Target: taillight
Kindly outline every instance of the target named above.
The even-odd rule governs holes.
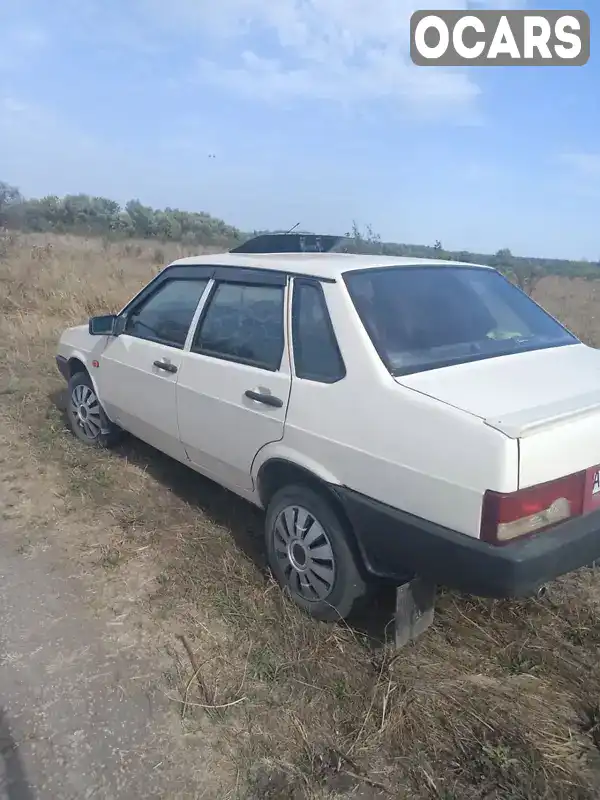
[[[541,531],[569,518],[580,516],[583,512],[585,480],[585,472],[580,472],[557,480],[531,487],[508,494],[504,494],[488,491],[484,495],[481,524],[481,539],[493,544],[500,545],[526,535]]]

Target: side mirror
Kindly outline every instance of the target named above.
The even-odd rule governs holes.
[[[110,315],[96,316],[89,319],[89,331],[90,335],[115,335],[117,332],[117,327],[118,317],[113,314]]]

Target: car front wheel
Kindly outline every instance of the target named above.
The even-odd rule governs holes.
[[[122,433],[120,429],[108,420],[98,398],[92,381],[88,374],[83,372],[78,372],[69,379],[68,388],[67,415],[71,430],[78,439],[86,444],[107,447],[114,445],[120,440]]]
[[[324,496],[305,486],[289,486],[278,491],[268,505],[265,524],[266,547],[269,564],[276,580],[289,593],[296,604],[315,618],[328,621],[345,619],[367,591],[349,541],[349,532],[331,502]]]

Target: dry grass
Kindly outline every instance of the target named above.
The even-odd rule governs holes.
[[[21,237],[0,243],[0,322],[2,370],[0,374],[0,473],[13,498],[0,514],[20,529],[23,555],[51,541],[94,585],[94,601],[122,623],[122,637],[154,652],[181,720],[187,745],[211,746],[206,766],[215,773],[215,797],[267,799],[361,797],[489,799],[594,798],[600,792],[600,668],[598,663],[600,595],[596,573],[589,569],[558,582],[546,601],[490,602],[445,593],[439,599],[435,625],[417,645],[397,653],[384,642],[391,611],[384,597],[353,627],[321,624],[308,620],[285,599],[263,571],[260,515],[235,498],[143,444],[130,441],[113,453],[89,451],[65,432],[59,399],[63,384],[54,367],[55,342],[65,326],[83,321],[92,313],[118,309],[175,250],[65,238]],[[594,317],[600,283],[547,278],[536,289],[541,302],[589,341],[600,345],[600,323]],[[192,664],[181,636],[194,652]]]

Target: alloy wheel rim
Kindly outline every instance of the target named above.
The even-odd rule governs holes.
[[[297,504],[283,509],[275,520],[273,532],[275,553],[283,571],[286,583],[291,592],[309,602],[320,602],[326,600],[333,588],[336,574],[335,558],[332,546],[323,526],[311,512]]]
[[[71,413],[75,423],[84,435],[91,441],[96,440],[101,433],[102,425],[99,401],[93,390],[88,386],[84,384],[78,384],[71,393],[70,405],[71,409]]]

